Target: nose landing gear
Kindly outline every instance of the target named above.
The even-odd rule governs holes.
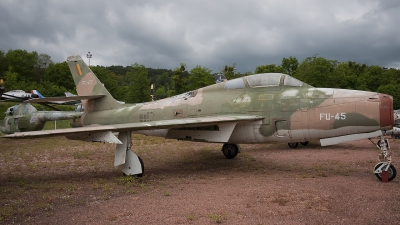
[[[380,161],[374,168],[373,172],[379,180],[386,182],[391,181],[396,177],[397,173],[396,169],[395,168],[391,163],[391,154],[388,150],[390,149],[389,141],[382,136],[380,136],[380,140],[378,140],[377,144],[373,143],[381,150],[381,152],[379,155],[379,161]],[[374,142],[370,139],[369,139],[372,143]]]

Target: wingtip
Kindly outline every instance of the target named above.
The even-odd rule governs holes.
[[[82,58],[78,55],[71,55],[73,56],[69,56],[66,61],[68,62],[73,61],[82,60]]]

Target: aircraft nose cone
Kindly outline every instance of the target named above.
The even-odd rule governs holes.
[[[379,94],[380,104],[380,125],[382,130],[389,130],[393,128],[394,122],[393,102],[393,97],[389,95],[385,94]]]

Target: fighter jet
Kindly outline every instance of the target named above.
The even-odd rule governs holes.
[[[8,138],[25,138],[63,135],[70,139],[76,139],[95,142],[107,142],[116,144],[114,165],[127,175],[143,176],[144,168],[143,160],[131,150],[132,146],[131,133],[135,132],[168,138],[189,141],[222,143],[222,153],[228,158],[234,158],[241,151],[239,144],[280,142],[289,143],[306,142],[310,140],[320,140],[322,146],[368,138],[378,138],[377,148],[381,151],[379,155],[380,161],[374,168],[375,175],[380,179],[394,180],[397,171],[391,163],[391,156],[389,152],[389,144],[382,132],[393,128],[393,99],[390,95],[373,92],[327,88],[315,88],[286,74],[276,73],[255,74],[218,83],[169,98],[137,104],[119,104],[85,63],[80,56],[69,56],[67,61],[77,88],[78,97],[81,97],[84,112],[75,128],[30,132],[23,132],[4,136]],[[119,133],[117,138],[113,132]]]

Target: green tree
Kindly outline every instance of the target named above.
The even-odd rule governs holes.
[[[191,70],[190,71],[189,73],[188,84],[189,82],[188,87],[189,90],[193,90],[210,85],[215,83],[213,76],[211,73],[212,71],[206,67],[196,66],[196,67]]]
[[[318,87],[332,87],[334,84],[334,76],[333,72],[335,68],[338,63],[336,60],[328,60],[322,57],[312,56],[313,57],[308,57],[299,65],[297,71],[293,76],[313,86]]]
[[[50,56],[46,54],[39,54],[37,58],[37,59],[36,63],[34,67],[36,72],[35,73],[35,78],[34,82],[39,83],[42,81],[44,77],[46,72],[49,65],[53,64],[53,63]]]
[[[147,70],[144,65],[140,65],[136,63],[132,66],[127,73],[128,78],[129,77],[131,85],[130,86],[130,91],[128,92],[127,101],[131,103],[133,103],[146,102],[151,100],[150,91],[150,83],[147,77]]]
[[[296,57],[290,56],[289,58],[285,58],[285,56],[282,60],[282,64],[281,66],[284,71],[286,72],[283,72],[289,75],[293,75],[296,70],[297,70],[299,63]]]
[[[105,67],[101,66],[92,66],[90,67],[93,72],[104,85],[112,96],[116,99],[122,101],[124,101],[125,97],[125,92],[122,91],[119,87],[118,82],[116,78],[116,75]]]
[[[277,66],[274,64],[270,64],[266,65],[263,65],[256,67],[255,74],[266,73],[285,73],[285,71],[281,66]]]
[[[163,73],[157,76],[154,83],[155,87],[164,87],[166,90],[170,88],[168,87],[172,87],[172,85],[171,74],[167,72],[163,72]]]
[[[338,64],[332,73],[332,78],[333,82],[332,83],[332,87],[338,88],[351,89],[355,89],[355,87],[357,80],[357,75],[356,71],[352,68],[348,62],[344,62]]]
[[[161,86],[162,87],[157,88],[154,95],[155,95],[155,99],[162,99],[167,97],[167,94],[165,90],[165,87]]]
[[[13,71],[17,73],[18,75],[17,79],[19,82],[23,82],[30,83],[34,81],[35,81],[39,82],[42,74],[38,73],[37,68],[38,57],[38,53],[34,51],[30,53],[25,50],[21,50],[19,49],[17,50],[10,50],[6,53],[5,58],[7,69],[10,65],[11,66],[13,67]]]
[[[357,81],[357,89],[361,90],[372,91],[376,91],[377,89],[382,83],[386,84],[387,80],[385,76],[384,77],[384,72],[385,72],[383,68],[378,66],[369,66],[364,69],[362,73],[358,76]]]
[[[5,81],[4,86],[7,90],[11,90],[20,89],[24,90],[25,82],[19,82],[18,79],[18,73],[14,72],[12,66],[9,66],[7,71],[4,74],[4,79]]]
[[[75,84],[73,79],[72,78],[70,70],[68,65],[65,61],[61,63],[50,63],[44,73],[44,80],[49,86],[49,83],[58,87],[64,87],[66,91],[73,92],[75,92]],[[39,88],[35,88],[37,89],[41,92],[47,96],[60,96],[60,94],[58,90],[57,93],[49,93],[48,90],[39,90]]]
[[[388,94],[393,96],[393,105],[394,109],[400,109],[400,83],[395,82],[391,82],[389,83],[383,84],[377,88],[376,92]]]
[[[4,52],[0,50],[0,79],[3,78],[5,72],[7,71],[8,67],[6,64],[5,52],[4,54]]]
[[[182,63],[181,62],[179,69],[178,67],[174,69],[174,75],[172,76],[173,86],[174,86],[175,94],[179,94],[183,93],[187,91],[187,80],[184,74],[185,71],[186,73],[186,64]]]
[[[38,57],[36,65],[37,68],[47,68],[50,64],[54,64],[53,63],[50,56],[46,54],[39,54]]]
[[[220,72],[229,80],[231,80],[237,78],[236,73],[236,63],[233,63],[232,66],[229,66],[225,65],[224,69]]]

